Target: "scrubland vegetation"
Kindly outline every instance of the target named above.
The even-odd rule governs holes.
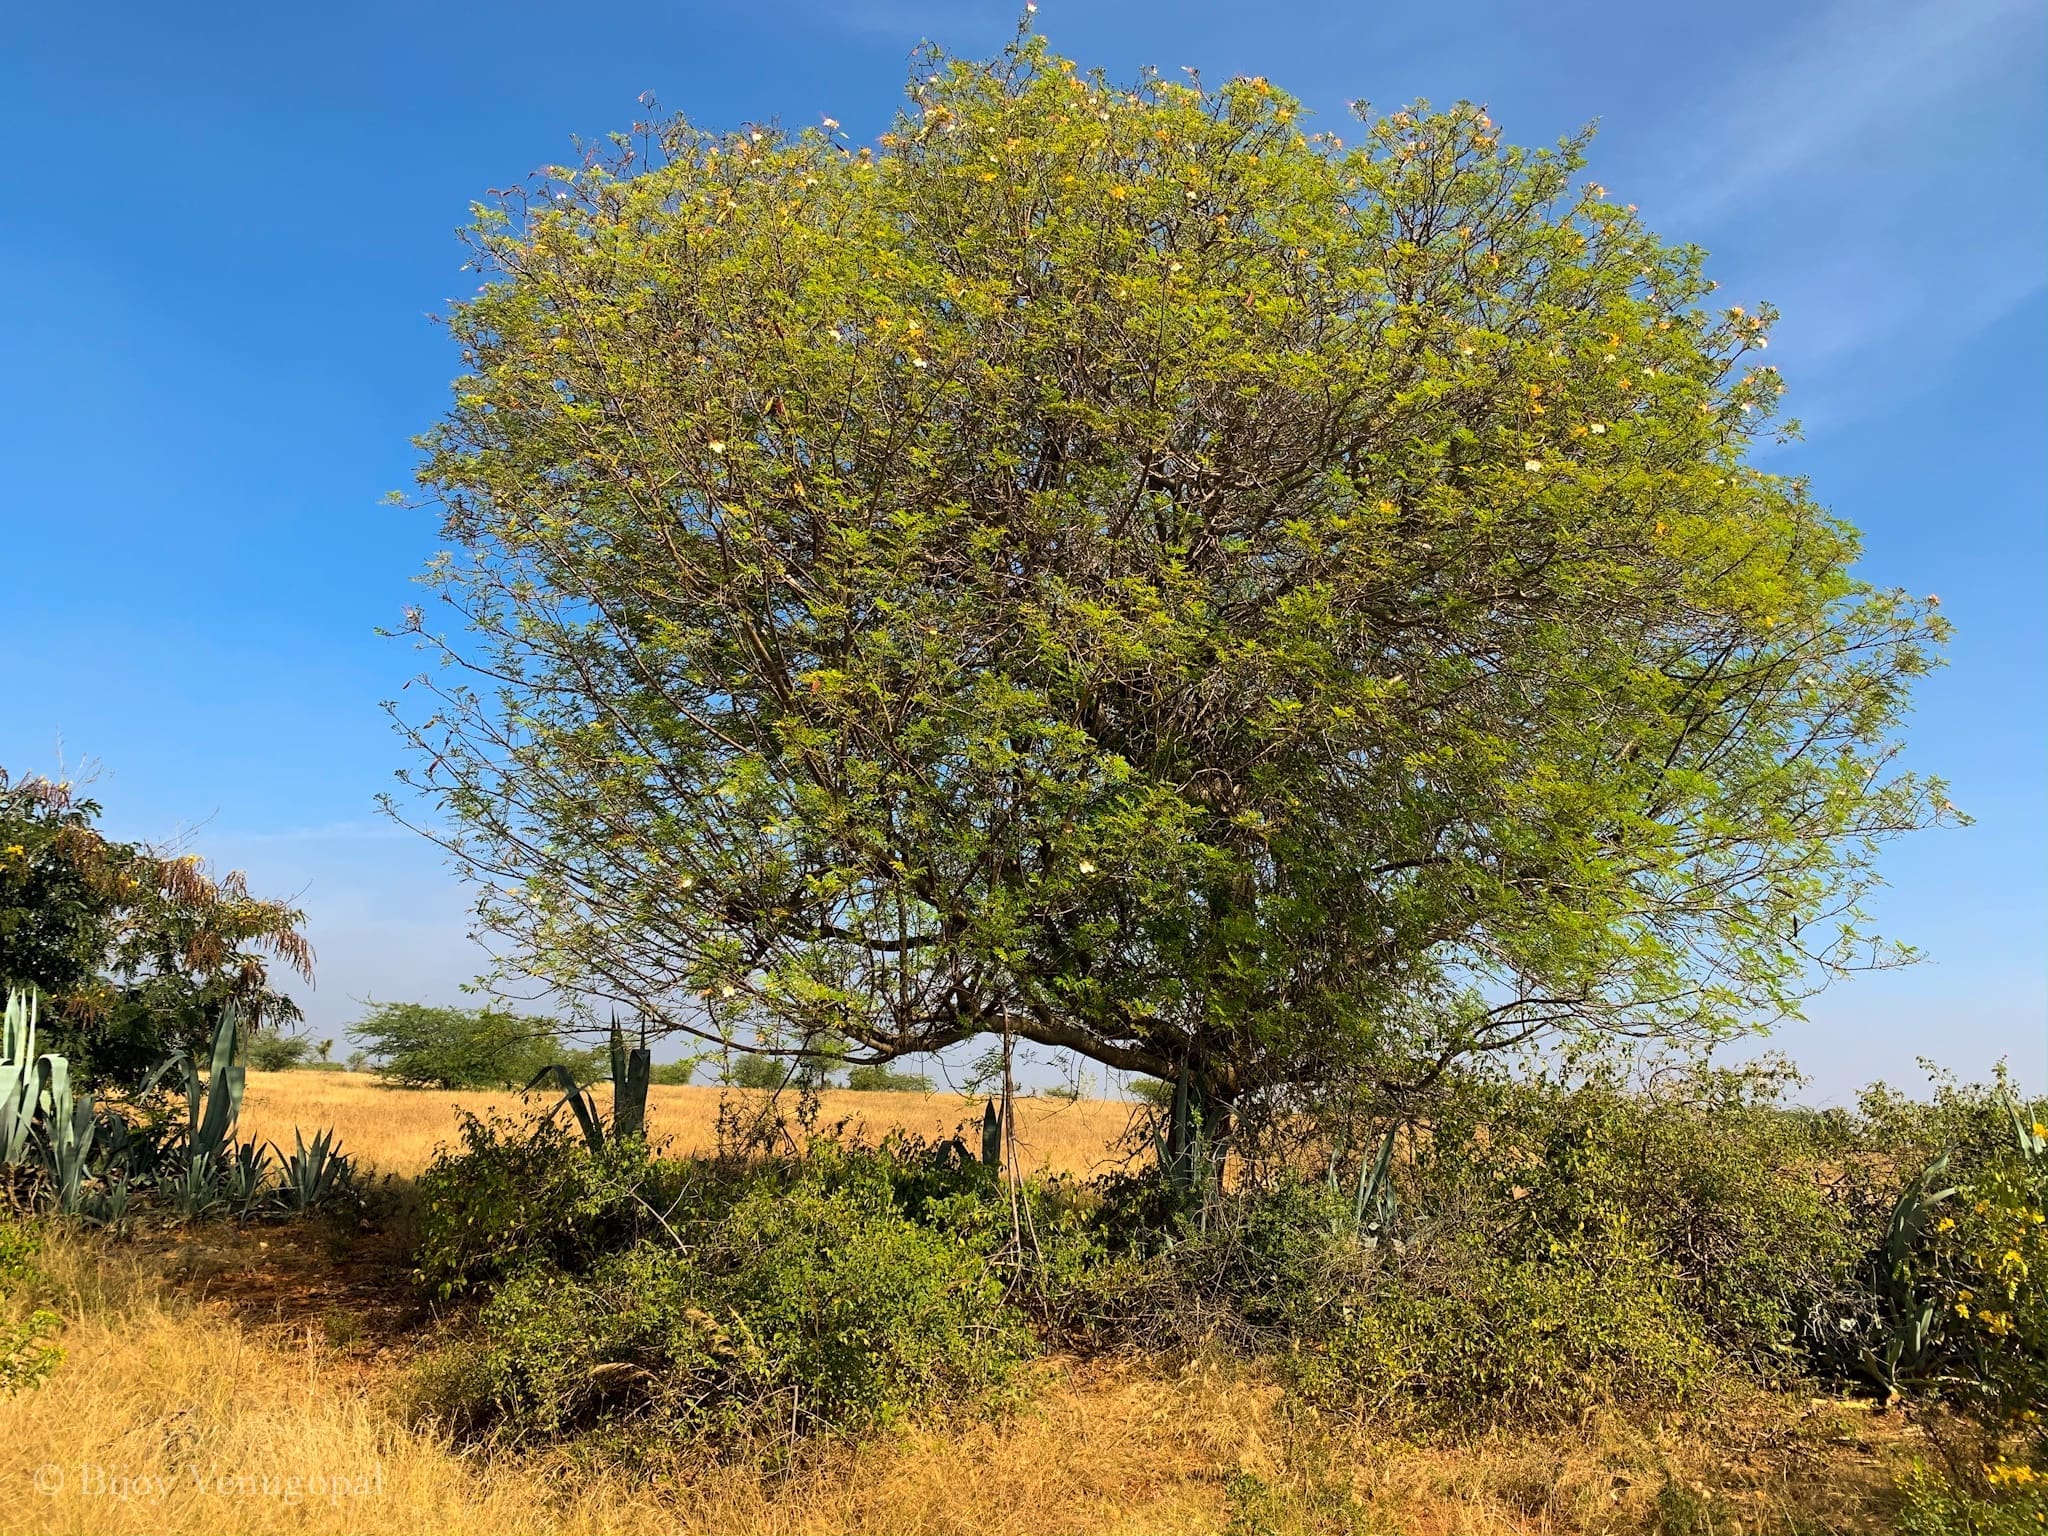
[[[392,1164],[310,1225],[139,1209],[119,1228],[18,1218],[6,1227],[12,1393],[0,1406],[0,1476],[23,1491],[46,1464],[73,1469],[70,1487],[16,1506],[30,1530],[467,1529],[1429,1531],[2005,1531],[2034,1527],[2047,1363],[2047,1138],[2007,1089],[1942,1086],[1930,1101],[1873,1091],[1853,1114],[1788,1106],[1771,1070],[1671,1072],[1649,1083],[1602,1068],[1565,1076],[1469,1078],[1423,1118],[1333,1141],[1330,1122],[1187,1182],[1160,1180],[1150,1133],[1171,1107],[1040,1103],[1038,1126],[1072,1126],[1064,1155],[1028,1172],[983,1163],[968,1107],[943,1136],[891,1124],[909,1096],[667,1090],[718,1113],[704,1142],[664,1143],[658,1089],[647,1137],[589,1146],[568,1116],[514,1098],[463,1117],[447,1096],[313,1071],[256,1077],[250,1110],[375,1103]],[[191,1486],[191,1468],[329,1479],[302,1504]],[[79,1466],[179,1473],[179,1487],[118,1501],[75,1477]],[[827,1108],[865,1111],[860,1130],[826,1123]],[[438,1135],[442,1149],[422,1166],[409,1148]]]
[[[402,802],[470,878],[504,986],[609,1039],[587,1050],[538,1013],[386,1002],[360,1021],[375,1071],[291,1070],[293,1009],[268,967],[311,968],[302,915],[185,854],[107,840],[70,786],[0,776],[0,977],[11,989],[1,1087],[0,1525],[32,1531],[1740,1532],[2005,1536],[2048,1526],[2048,1107],[2006,1079],[1805,1109],[1781,1067],[1715,1065],[1832,978],[1908,959],[1861,912],[1884,838],[1961,819],[1939,784],[1897,767],[1909,691],[1947,636],[1934,601],[1863,583],[1855,530],[1748,457],[1780,402],[1766,308],[1711,308],[1703,261],[1583,178],[1585,140],[1524,152],[1471,104],[1364,116],[1359,144],[1300,130],[1300,106],[1263,79],[1111,86],[1025,32],[990,64],[922,57],[904,115],[872,148],[813,131],[645,123],[480,208],[468,241],[483,284],[447,318],[465,370],[419,471],[449,545],[405,629],[441,661],[397,718],[418,763]],[[1017,1052],[1034,1045],[1074,1066],[1067,1089],[1020,1095]],[[934,1094],[915,1065],[979,1052],[968,1097]],[[1087,1070],[1136,1081],[1136,1103],[1087,1099]]]

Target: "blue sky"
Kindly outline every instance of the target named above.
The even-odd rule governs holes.
[[[193,845],[307,907],[321,968],[305,1004],[317,1033],[337,1033],[365,998],[451,997],[480,964],[463,939],[463,894],[432,849],[376,819],[372,802],[401,758],[378,707],[419,663],[373,628],[394,619],[436,537],[432,517],[381,503],[410,480],[411,437],[435,419],[456,360],[427,315],[464,290],[455,236],[469,199],[569,153],[570,138],[629,125],[643,91],[709,125],[838,118],[859,138],[882,131],[921,37],[971,55],[993,52],[1015,20],[1009,6],[864,1],[760,7],[618,2],[601,7],[363,1],[347,6],[24,5],[0,34],[0,284],[0,560],[9,604],[0,656],[0,763],[19,773],[96,760],[113,831]],[[1777,1038],[1832,1100],[1877,1075],[1908,1082],[1920,1055],[1980,1076],[2001,1055],[2036,1087],[2048,1082],[2048,700],[2044,700],[2048,383],[2048,13],[2034,0],[1727,3],[1707,11],[1626,3],[1217,5],[1046,1],[1037,18],[1061,51],[1127,79],[1141,65],[1269,75],[1339,127],[1343,102],[1485,101],[1513,139],[1543,142],[1597,118],[1593,174],[1667,236],[1700,242],[1731,303],[1770,299],[1785,311],[1774,343],[1806,441],[1773,457],[1866,531],[1868,576],[1938,595],[1959,630],[1949,667],[1922,688],[1911,759],[1946,778],[1977,824],[1894,845],[1877,909],[1889,932],[1925,947],[1929,964],[1839,986]]]

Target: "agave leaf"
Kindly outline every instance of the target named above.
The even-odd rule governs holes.
[[[535,1074],[525,1087],[528,1092],[551,1080],[562,1090],[562,1098],[546,1112],[550,1117],[566,1103],[575,1115],[590,1151],[603,1151],[605,1137],[602,1122],[591,1097],[566,1066],[560,1063],[550,1063]]]

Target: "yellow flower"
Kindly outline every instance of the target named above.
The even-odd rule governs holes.
[[[26,851],[23,845],[17,843],[8,845],[6,851],[7,855],[11,857],[24,857]]]

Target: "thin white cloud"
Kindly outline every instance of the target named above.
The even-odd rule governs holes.
[[[2001,67],[2038,58],[2044,18],[2048,13],[2036,0],[1865,0],[1839,4],[1757,62],[1697,110],[1672,123],[1667,145],[1676,197],[1659,211],[1675,225],[1707,221],[1769,193],[1815,161],[1892,122],[1942,104]]]

